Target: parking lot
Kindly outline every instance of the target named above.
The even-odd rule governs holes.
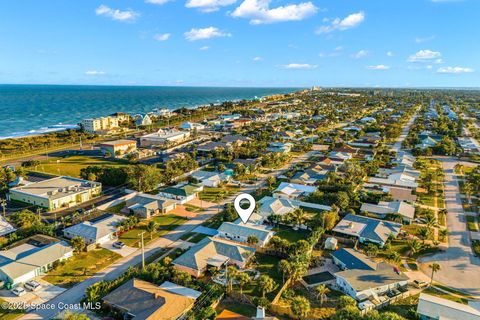
[[[39,304],[44,303],[52,299],[60,294],[66,290],[66,289],[53,285],[38,277],[33,279],[42,285],[42,287],[33,292],[26,289],[26,293],[20,297],[13,294],[10,290],[6,289],[0,289],[0,298],[10,303],[27,304]]]

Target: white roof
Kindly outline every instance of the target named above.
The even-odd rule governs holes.
[[[417,312],[421,315],[427,316],[433,319],[452,320],[480,320],[480,310],[469,305],[459,303],[427,294],[421,293],[419,298],[419,302],[417,308]]]
[[[110,216],[106,216],[104,219],[91,221],[86,221],[72,226],[65,229],[64,228],[64,232],[79,236],[86,239],[93,239],[96,241],[106,236],[114,233],[117,229],[118,224],[126,218],[118,215],[112,215]]]
[[[16,229],[2,217],[0,215],[0,236],[3,236],[11,233],[15,231]]]
[[[195,300],[199,298],[201,294],[201,292],[182,286],[168,281],[163,282],[159,287],[167,291],[180,295],[191,298]]]

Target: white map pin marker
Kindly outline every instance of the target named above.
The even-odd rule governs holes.
[[[235,198],[234,203],[234,207],[237,213],[240,217],[243,223],[247,223],[255,208],[255,200],[250,194],[242,193]],[[249,204],[249,206],[247,209],[243,209],[240,205],[240,204],[242,200],[248,200]]]

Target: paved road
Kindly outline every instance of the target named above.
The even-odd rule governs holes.
[[[430,272],[428,265],[432,262],[436,262],[440,264],[441,270],[435,274],[434,279],[439,282],[456,289],[464,291],[473,295],[480,296],[480,259],[473,254],[470,243],[470,239],[466,224],[466,216],[462,204],[457,176],[454,172],[455,165],[462,162],[452,157],[440,157],[438,158],[442,163],[445,174],[445,196],[447,213],[447,225],[449,232],[449,248],[445,251],[431,256],[425,257],[419,259],[421,270],[430,276]]]
[[[409,132],[411,126],[414,122],[417,117],[417,113],[415,113],[413,117],[409,120],[402,130],[401,134],[400,135],[397,139],[397,140],[394,144],[391,149],[392,150],[398,153],[401,150],[403,141],[405,140]]]

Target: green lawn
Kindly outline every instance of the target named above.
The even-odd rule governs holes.
[[[308,235],[308,231],[304,230],[298,230],[296,231],[291,228],[282,226],[278,227],[276,227],[272,230],[276,232],[275,235],[279,237],[287,240],[292,243],[297,241],[306,239]]]
[[[64,158],[60,157],[51,157],[47,160],[41,162],[41,164],[36,167],[36,171],[45,172],[57,175],[65,175],[75,177],[80,177],[80,170],[89,166],[106,166],[119,167],[124,166],[129,164],[124,161],[117,161],[101,158],[103,157],[97,157],[78,155],[73,156],[69,156]]]
[[[117,205],[110,207],[104,211],[107,211],[111,213],[120,213],[121,210],[126,206],[126,202],[124,201]]]
[[[239,187],[230,187],[224,186],[226,187],[211,188],[213,187],[205,187],[204,190],[199,193],[199,198],[202,200],[212,202],[217,202],[229,196],[238,192],[239,192]]]
[[[438,290],[433,287],[428,287],[422,292],[429,294],[442,298],[452,301],[464,304],[468,304],[468,300],[464,298],[462,298],[449,294],[443,292]]]
[[[281,288],[283,279],[278,267],[278,264],[281,259],[279,258],[264,254],[256,253],[255,258],[256,263],[254,268],[262,274],[266,274],[272,278],[276,282],[277,286],[273,292],[267,294],[267,296],[270,300],[273,299],[280,288]],[[261,297],[261,292],[257,286],[256,281],[252,281],[249,285],[245,286],[244,291],[245,294]]]
[[[150,220],[144,220],[140,222],[138,226],[122,234],[119,238],[120,241],[124,242],[127,246],[138,247],[140,240],[139,234],[145,231],[144,238],[144,242],[145,244],[153,240],[166,234],[172,230],[186,222],[188,219],[174,215],[161,215],[152,218],[151,220],[155,221],[157,224],[157,231],[150,234],[146,229],[147,225]]]
[[[76,253],[74,256],[50,271],[43,279],[55,285],[58,285],[62,287],[70,287],[88,278],[108,266],[121,257],[120,255],[109,250],[103,248],[101,249],[97,249],[87,252]]]

